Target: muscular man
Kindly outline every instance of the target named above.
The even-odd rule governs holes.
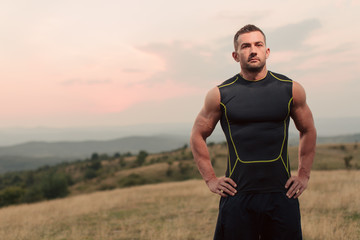
[[[264,33],[257,27],[253,25],[246,25],[237,32],[234,38],[234,45],[235,49],[232,55],[235,61],[240,63],[241,72],[209,91],[206,97],[204,105],[197,117],[193,127],[190,141],[195,161],[200,172],[207,185],[212,192],[221,196],[217,223],[215,231],[214,239],[237,240],[280,239],[289,240],[302,239],[298,198],[306,188],[309,180],[311,168],[315,152],[316,134],[312,114],[306,102],[305,92],[301,85],[285,76],[267,70],[266,61],[271,51],[266,45],[266,39]],[[226,177],[217,177],[212,167],[205,139],[210,136],[219,120],[226,137],[229,154],[227,164]],[[291,176],[288,152],[288,129],[290,116],[300,134],[299,155],[299,166],[296,176]]]

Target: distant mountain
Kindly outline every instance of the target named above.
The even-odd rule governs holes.
[[[168,136],[163,135],[159,136],[140,136],[128,137],[105,141],[60,142],[31,142],[5,147],[0,147],[0,173],[9,171],[33,169],[46,165],[53,165],[65,161],[71,161],[88,158],[94,153],[112,155],[116,153],[125,153],[130,152],[134,154],[138,153],[140,150],[144,150],[150,153],[155,153],[173,150],[184,146],[187,142],[188,138],[166,135]]]
[[[136,153],[141,150],[145,150],[151,153],[153,153],[172,150],[183,146],[188,142],[182,137],[161,135],[163,136],[142,136],[126,137],[118,139],[103,141],[83,141],[79,142],[73,141],[65,142],[31,142],[15,145],[14,146],[0,147],[0,156],[17,156],[41,158],[58,157],[67,159],[72,158],[80,158],[89,157],[93,152],[112,154],[129,152]]]
[[[55,165],[57,164],[66,161],[66,159],[62,158],[53,157],[47,158],[48,157],[42,158],[27,157],[19,156],[0,156],[0,174],[8,172],[38,169],[36,168]]]
[[[192,125],[191,123],[163,123],[159,124],[145,124],[122,126],[105,126],[83,127],[75,127],[53,128],[47,127],[25,128],[17,127],[19,128],[0,128],[0,146],[9,146],[29,142],[75,142],[73,141],[79,142],[91,140],[98,141],[104,141],[133,136],[146,136],[175,135],[189,135],[191,131]]]

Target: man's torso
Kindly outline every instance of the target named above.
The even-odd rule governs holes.
[[[284,185],[290,175],[290,169],[287,148],[289,119],[290,115],[292,100],[292,81],[286,77],[269,71],[264,79],[257,81],[248,81],[244,79],[238,74],[218,86],[221,97],[221,107],[222,111],[221,124],[228,143],[229,157],[226,175],[231,178],[237,183],[239,192],[273,192],[284,191]]]

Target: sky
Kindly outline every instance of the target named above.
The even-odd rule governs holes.
[[[241,67],[231,58],[233,34],[247,23],[255,24],[263,30],[267,37],[267,45],[271,51],[267,64],[269,70],[283,74],[303,85],[307,94],[307,100],[315,118],[335,118],[360,117],[360,82],[357,73],[360,68],[360,32],[357,25],[360,21],[360,0],[316,0],[291,1],[275,0],[241,1],[237,0],[221,1],[200,0],[196,1],[135,0],[131,1],[115,0],[67,0],[59,1],[37,0],[6,0],[0,2],[0,49],[1,109],[0,128],[27,127],[125,126],[135,124],[193,122],[202,105],[207,91],[239,72]]]

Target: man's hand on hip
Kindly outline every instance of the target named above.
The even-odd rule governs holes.
[[[223,197],[232,196],[234,196],[237,192],[235,188],[237,187],[236,183],[230,178],[225,177],[222,177],[218,178],[214,178],[206,182],[210,190],[211,191],[216,194],[218,194]]]
[[[291,179],[290,177],[286,183],[285,188],[289,190],[287,192],[286,194],[288,198],[293,198],[291,197],[297,198],[302,194],[307,187],[309,178],[305,177],[292,176]]]

